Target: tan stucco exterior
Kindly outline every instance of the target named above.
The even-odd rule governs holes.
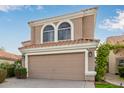
[[[109,55],[109,73],[114,74],[116,73],[116,68],[117,70],[116,65],[116,56],[113,52],[112,50]]]
[[[122,50],[117,53],[113,53],[113,51],[110,52],[109,57],[109,73],[114,74],[118,73],[118,68],[117,70],[118,64],[120,59],[124,59],[124,50],[122,49],[120,49]]]
[[[72,22],[74,26],[74,38],[75,40],[78,39],[82,38],[87,39],[93,39],[94,37],[94,33],[95,19],[95,15],[88,15],[90,16],[75,18],[76,19],[71,19]],[[39,25],[37,26],[31,27],[31,43],[36,44],[40,44],[41,42],[41,31],[43,30],[41,30],[43,26],[44,25]],[[60,21],[57,22],[52,24],[55,24],[56,27],[57,25]]]
[[[88,49],[90,53],[91,52],[92,52],[92,56],[90,57],[88,57],[88,62],[89,60],[88,65],[88,70],[91,71],[95,71],[95,50],[97,49],[94,48]]]
[[[82,37],[86,39],[94,39],[94,35],[95,23],[95,15],[89,15],[91,16],[86,16],[83,18],[83,22],[82,26],[83,30],[83,36]]]

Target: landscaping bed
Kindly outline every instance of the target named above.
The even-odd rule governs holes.
[[[103,81],[104,82],[96,82],[95,85],[96,88],[124,88],[124,87],[111,84]]]
[[[26,79],[27,77],[27,70],[24,66],[23,68],[20,61],[17,61],[13,64],[5,63],[1,63],[0,66],[0,83],[3,83],[4,82],[6,78],[15,77],[18,79]]]

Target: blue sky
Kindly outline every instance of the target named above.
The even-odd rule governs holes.
[[[86,6],[81,5],[75,6],[77,5],[69,6],[59,6],[61,5],[56,6],[52,6],[48,5],[50,6],[0,6],[0,47],[4,47],[6,51],[12,52],[15,53],[19,54],[18,47],[22,46],[21,45],[21,42],[30,39],[30,29],[28,26],[27,22],[32,20],[41,19],[48,17],[50,17],[64,14],[73,12],[78,11],[85,8],[94,7],[92,4],[92,6],[84,5]],[[95,38],[102,40],[100,41],[105,41],[105,40],[108,36],[119,35],[124,34],[124,6],[99,6],[99,8],[97,14],[96,24],[95,33]]]

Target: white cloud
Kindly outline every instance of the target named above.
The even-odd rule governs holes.
[[[30,5],[25,6],[27,5],[0,5],[0,11],[5,12],[7,12],[17,10],[21,10],[22,8],[27,9],[29,9],[30,11],[31,7]],[[43,8],[43,6],[41,5],[39,5],[35,7],[35,9],[40,10],[44,9]]]
[[[43,8],[43,6],[42,5],[38,5],[37,8],[37,10],[42,10]]]
[[[116,12],[117,16],[114,16],[110,18],[106,19],[105,18],[99,26],[101,28],[109,30],[124,30],[124,10],[116,10]]]
[[[5,12],[16,10],[18,10],[22,8],[23,7],[25,6],[21,5],[15,6],[9,5],[0,5],[0,11]]]

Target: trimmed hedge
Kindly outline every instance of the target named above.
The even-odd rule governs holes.
[[[118,70],[120,77],[123,77],[124,79],[124,67],[119,66],[118,69]]]
[[[14,77],[15,76],[14,69],[15,71],[15,67],[14,64],[10,64],[7,68],[7,77]]]
[[[16,68],[15,70],[15,74],[16,78],[21,79],[26,79],[27,77],[27,69],[23,67],[19,66],[21,67]]]
[[[7,72],[7,77],[11,77],[15,76],[14,72],[15,68],[15,65],[13,64],[5,63],[1,63],[0,66],[0,68],[5,69]]]
[[[4,80],[5,80],[7,75],[7,71],[5,69],[1,69],[0,67],[0,83],[4,82]]]

